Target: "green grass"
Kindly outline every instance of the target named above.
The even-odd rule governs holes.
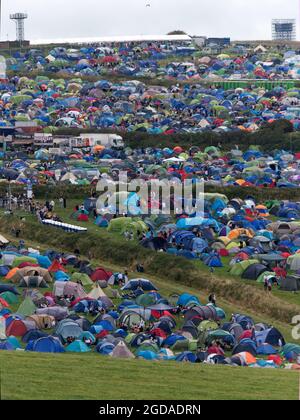
[[[232,399],[249,400],[271,399],[276,400],[297,400],[299,376],[297,372],[262,369],[238,368],[215,366],[193,365],[185,363],[167,362],[156,362],[117,360],[95,354],[90,354],[83,356],[72,354],[60,355],[53,355],[1,352],[0,356],[1,372],[1,400],[14,399],[47,400],[72,399],[107,400],[111,399],[132,400],[152,399],[157,400],[228,400]]]

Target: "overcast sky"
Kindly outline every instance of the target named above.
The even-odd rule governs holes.
[[[271,39],[271,18],[296,18],[299,23],[299,0],[2,0],[2,23],[1,40],[15,39],[15,24],[9,20],[9,13],[26,12],[29,16],[25,26],[26,39],[35,40],[52,40],[66,38],[123,35],[155,35],[164,34],[175,29],[185,30],[189,35],[230,36],[233,40],[242,39]],[[300,33],[298,29],[298,38],[300,38]],[[150,3],[150,7],[145,6]]]

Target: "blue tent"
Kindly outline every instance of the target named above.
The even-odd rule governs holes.
[[[3,341],[0,341],[0,350],[6,350],[11,351],[15,350],[15,347],[7,340]]]
[[[191,295],[187,293],[184,293],[178,298],[177,305],[184,306],[185,306],[189,303],[194,303],[197,305],[201,305],[200,301],[199,300],[196,296]]]
[[[257,352],[257,349],[256,344],[253,340],[249,339],[245,338],[247,339],[242,339],[234,348],[232,354],[234,355],[243,352],[247,352],[253,355],[254,356],[256,356]]]
[[[66,347],[65,351],[70,352],[82,353],[91,351],[91,350],[83,341],[79,340],[76,340],[74,341]]]
[[[54,279],[57,281],[68,281],[70,280],[70,276],[66,273],[62,271],[57,271],[54,276]]]
[[[51,336],[47,336],[49,337],[42,337],[34,341],[30,341],[27,345],[25,349],[26,351],[30,351],[48,353],[60,353],[65,352],[65,350],[60,341],[58,338]]]
[[[273,346],[283,346],[285,345],[285,341],[283,336],[282,335],[276,328],[273,327],[262,331],[256,331],[255,334],[256,341],[258,345],[261,344],[269,344]]]
[[[143,358],[147,360],[154,360],[158,358],[156,353],[153,352],[149,350],[144,350],[146,351],[141,350],[137,352],[136,356],[140,358]]]
[[[99,342],[97,346],[96,347],[96,351],[101,354],[106,355],[110,354],[114,349],[115,348],[114,344],[113,344],[109,342]]]
[[[107,228],[109,225],[109,224],[108,220],[101,216],[98,216],[96,220],[95,219],[95,224],[99,227],[103,228]]]
[[[277,353],[277,351],[274,347],[269,344],[263,344],[257,347],[257,354],[260,355],[273,355]]]
[[[10,270],[11,269],[7,266],[0,266],[0,276],[5,277],[8,273]]]
[[[184,340],[186,340],[187,339],[183,336],[176,334],[172,334],[163,341],[162,346],[166,346],[170,347],[174,345],[177,341]]]
[[[177,356],[175,360],[179,362],[188,362],[195,363],[197,359],[197,357],[194,353],[186,351]]]
[[[31,329],[22,337],[22,341],[25,343],[27,343],[30,341],[35,341],[40,338],[44,337],[48,337],[48,334],[47,334],[40,330],[36,329]]]

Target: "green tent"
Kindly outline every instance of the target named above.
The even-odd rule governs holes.
[[[9,304],[14,304],[18,302],[18,296],[13,293],[9,291],[8,291],[1,293],[0,296],[3,299]]]
[[[171,346],[171,350],[175,353],[179,353],[184,351],[188,351],[189,349],[189,340],[187,339],[183,339],[185,340],[178,340]]]
[[[222,339],[229,337],[234,337],[230,333],[224,330],[219,329],[217,330],[211,331],[208,333],[207,340],[208,344],[215,340]]]
[[[283,348],[284,355],[285,354],[292,352],[298,355],[300,355],[300,345],[299,345],[292,343],[287,343]]]
[[[259,283],[264,283],[264,280],[265,276],[271,276],[276,277],[276,274],[273,272],[268,271],[264,272],[258,277],[256,281]]]
[[[37,260],[34,258],[26,256],[21,256],[23,257],[16,257],[13,262],[12,266],[13,268],[17,267],[21,264],[24,263],[28,263],[37,264]]]
[[[24,300],[19,307],[17,311],[17,314],[25,316],[29,316],[34,314],[36,310],[36,307],[32,300],[28,295]]]
[[[250,260],[245,260],[238,263],[234,264],[230,271],[230,274],[236,276],[241,276],[248,267],[253,264],[259,263],[259,261],[254,259],[248,259]]]
[[[199,324],[198,329],[200,331],[217,330],[218,328],[218,326],[216,322],[208,320],[204,320],[206,321],[203,321]]]
[[[136,235],[138,231],[142,233],[143,232],[147,232],[148,228],[146,224],[140,219],[136,218],[125,217],[121,217],[116,219],[112,219],[109,224],[108,231],[110,232],[114,232],[122,235],[126,231],[131,231]]]
[[[87,274],[83,273],[73,273],[71,277],[71,281],[76,283],[77,281],[81,281],[81,282],[84,286],[93,285],[93,282]]]
[[[154,296],[150,294],[142,294],[136,298],[136,303],[141,306],[146,307],[152,305],[156,303],[156,300]]]

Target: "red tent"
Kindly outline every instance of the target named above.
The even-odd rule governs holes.
[[[91,276],[90,276],[93,282],[99,281],[103,280],[108,281],[109,279],[113,274],[112,272],[108,271],[107,272],[104,268],[98,267],[100,268],[96,268],[96,269],[92,274]]]
[[[99,339],[103,338],[108,335],[109,335],[109,331],[105,330],[103,330],[95,336],[97,337],[95,338]]]
[[[21,269],[27,267],[39,267],[39,265],[37,264],[32,263],[28,262],[24,262],[20,264],[19,264],[18,268]]]
[[[13,320],[6,329],[6,335],[9,336],[21,337],[25,335],[27,331],[27,327],[26,326],[22,320]]]
[[[218,254],[222,257],[228,257],[229,255],[229,254],[228,250],[224,249],[220,249],[219,251],[218,249]]]
[[[84,222],[82,221],[87,222],[88,222],[89,218],[88,215],[84,214],[79,214],[77,218],[77,222],[78,221]]]
[[[167,337],[167,335],[163,330],[159,328],[154,328],[156,329],[151,330],[151,334],[155,335],[156,337],[160,337],[164,339],[168,338]]]
[[[66,271],[62,265],[56,260],[54,260],[50,267],[48,269],[49,272]]]
[[[9,308],[9,304],[4,299],[0,297],[0,305],[2,305],[4,307]]]

